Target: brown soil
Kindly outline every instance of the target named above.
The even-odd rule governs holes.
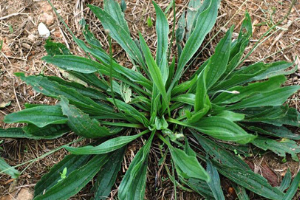
[[[12,112],[22,110],[25,103],[55,104],[56,100],[44,96],[34,91],[28,86],[14,76],[14,72],[23,72],[27,75],[40,74],[63,76],[57,68],[42,61],[41,58],[46,55],[44,47],[45,39],[38,36],[37,25],[43,21],[51,32],[51,38],[56,42],[61,42],[66,44],[74,54],[83,55],[73,42],[70,35],[58,20],[47,2],[38,0],[0,0],[0,40],[3,40],[3,48],[0,54],[0,127],[5,128],[16,126],[2,123],[4,116]],[[231,25],[235,25],[234,37],[236,37],[246,10],[250,13],[252,19],[254,32],[250,47],[273,25],[284,17],[288,10],[291,1],[261,0],[242,1],[236,0],[222,0],[216,26],[206,41],[207,45],[202,54],[202,60],[212,54],[217,43]],[[259,61],[268,62],[282,60],[295,61],[299,70],[290,76],[286,84],[291,85],[300,85],[300,47],[298,43],[300,39],[300,4],[298,3],[292,9],[290,16],[280,25],[272,31],[270,35],[245,62],[247,64]],[[24,188],[32,191],[34,186],[43,174],[47,172],[51,166],[58,162],[66,155],[66,151],[60,150],[53,154],[37,161],[30,165],[23,165],[17,169],[23,172],[17,183],[5,175],[0,175],[0,199],[14,199]],[[3,149],[0,154],[10,165],[16,165],[38,157],[56,148],[73,140],[75,136],[71,134],[69,136],[55,140],[43,141],[4,139],[1,145]],[[92,31],[106,48],[108,43],[100,23],[86,6],[87,4],[102,5],[102,0],[53,0],[52,2],[60,14],[76,36],[82,38],[80,27],[78,23],[82,16],[86,19]],[[133,37],[138,38],[138,31],[143,34],[154,55],[156,47],[156,36],[154,27],[148,28],[146,19],[150,16],[155,24],[155,13],[151,1],[143,0],[126,1],[127,5],[126,15]],[[168,176],[165,170],[157,165],[160,155],[158,146],[153,146],[149,169],[149,175],[146,192],[148,199],[174,199],[174,185],[169,181],[165,181]],[[294,176],[299,168],[299,163],[292,161],[289,157],[284,164],[281,159],[271,154],[253,157],[248,161],[255,171],[268,179],[274,186],[278,185],[289,167]],[[126,161],[121,172],[125,172],[130,162],[143,142],[139,141],[129,146],[126,156]],[[130,63],[125,54],[117,44],[113,44],[114,56],[124,65],[130,67]],[[178,199],[201,199],[198,195],[177,188],[177,195]],[[183,9],[186,9],[188,0],[176,0],[177,21]],[[223,180],[224,191],[228,199],[234,199],[234,194],[231,190],[232,187]],[[299,100],[300,92],[289,99],[289,104],[299,109]],[[72,199],[88,199],[92,196],[88,190],[84,190]],[[155,1],[165,10],[170,1],[162,0]],[[171,27],[173,14],[171,12],[168,17]],[[117,189],[114,189],[111,194],[112,199],[116,196]],[[199,61],[196,61],[191,70],[192,72],[198,65]],[[300,199],[300,194],[296,194],[295,199]],[[218,31],[220,33],[213,38]]]

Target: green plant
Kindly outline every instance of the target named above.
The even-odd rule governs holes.
[[[83,21],[85,42],[75,37],[74,40],[89,58],[85,58],[72,55],[64,45],[48,41],[45,45],[48,55],[42,59],[64,70],[73,81],[67,81],[60,78],[42,75],[34,76],[26,76],[22,73],[15,74],[38,92],[59,100],[58,105],[25,105],[26,109],[6,116],[4,122],[9,123],[28,123],[26,127],[0,130],[0,137],[11,137],[37,139],[51,139],[61,137],[70,131],[84,138],[91,138],[93,142],[84,147],[64,146],[71,154],[66,157],[46,174],[35,187],[35,199],[67,199],[77,193],[95,177],[94,191],[94,199],[105,199],[113,186],[121,165],[127,144],[141,137],[146,140],[144,146],[137,152],[121,182],[118,189],[118,199],[144,199],[148,158],[152,143],[161,143],[160,148],[162,155],[160,163],[170,162],[173,170],[166,169],[170,180],[177,186],[183,188],[188,187],[208,199],[225,199],[220,183],[219,173],[231,180],[240,199],[248,199],[247,190],[269,199],[290,199],[296,192],[300,178],[300,172],[290,185],[291,176],[288,172],[280,187],[273,187],[261,176],[253,172],[241,157],[249,155],[249,149],[254,146],[265,151],[269,150],[284,158],[288,152],[294,160],[298,160],[296,155],[300,150],[295,140],[299,140],[300,136],[292,132],[283,125],[299,127],[299,114],[297,110],[284,104],[288,97],[300,89],[300,86],[281,87],[286,80],[285,75],[294,72],[296,68],[290,69],[294,64],[283,61],[272,63],[255,63],[249,66],[241,66],[245,49],[249,42],[252,32],[250,16],[246,13],[238,38],[232,42],[233,28],[230,28],[222,40],[218,44],[212,57],[206,60],[188,80],[183,82],[181,78],[216,20],[220,1],[205,0],[200,7],[195,0],[190,1],[187,13],[180,19],[178,29],[172,32],[179,52],[172,54],[168,42],[169,26],[163,11],[153,2],[156,11],[157,51],[154,59],[141,33],[137,42],[133,40],[119,4],[113,0],[105,0],[103,9],[90,5],[88,6],[100,20],[107,34],[110,45],[109,54],[105,51]],[[112,57],[111,39],[115,40],[126,52],[134,67],[130,69],[122,66]],[[184,47],[180,44],[185,38],[186,42]]]

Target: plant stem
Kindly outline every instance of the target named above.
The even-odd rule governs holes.
[[[123,123],[112,122],[104,121],[99,122],[104,125],[116,126],[121,127],[137,128],[143,128],[144,126],[140,124],[137,124]]]
[[[173,123],[179,125],[186,126],[186,124],[182,122],[172,118],[167,119],[168,122]]]

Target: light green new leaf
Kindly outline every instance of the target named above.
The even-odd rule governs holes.
[[[15,113],[11,113],[11,114],[5,116],[4,121],[6,123],[30,123],[35,125],[39,127],[44,127],[50,124],[64,124],[68,121],[66,117],[63,114],[60,106],[55,106],[41,105],[43,106],[38,106],[26,109],[23,110]]]
[[[148,130],[145,131],[135,135],[129,136],[120,136],[106,141],[97,146],[86,146],[77,148],[73,147],[65,147],[70,153],[75,154],[104,154],[117,150],[136,139],[149,132]]]
[[[162,74],[156,63],[153,58],[151,54],[151,52],[144,39],[140,33],[140,42],[142,50],[144,54],[147,65],[152,79],[154,84],[155,85],[162,96],[163,100],[164,109],[169,109],[169,102],[166,91],[165,86],[163,79]]]
[[[4,173],[12,177],[13,179],[17,179],[19,177],[20,173],[19,171],[12,167],[8,164],[6,162],[3,158],[0,157],[0,174],[3,173]],[[0,136],[1,138],[1,133]]]
[[[109,155],[105,154],[106,155],[97,155],[92,158],[88,163],[75,170],[69,174],[67,174],[66,178],[63,179],[43,193],[35,197],[34,200],[52,200],[54,199],[59,200],[68,199],[79,192],[97,173],[101,168],[109,159]]]
[[[148,156],[153,138],[154,137],[154,133],[152,133],[150,137],[146,143],[138,152],[135,156],[130,165],[124,176],[120,185],[119,184],[118,195],[119,199],[126,200],[142,200],[144,199],[146,183],[146,176],[148,160]]]
[[[197,86],[195,95],[194,110],[196,112],[202,109],[207,106],[210,106],[210,102],[209,98],[207,94],[207,76],[210,69],[208,64],[208,66],[205,67],[199,76],[197,82]]]
[[[200,164],[197,159],[195,155],[194,156],[188,155],[182,150],[169,146],[169,148],[171,155],[172,159],[177,167],[179,168],[182,173],[180,174],[184,175],[184,178],[195,178],[207,181],[210,181],[210,178],[208,174],[205,170]]]
[[[293,160],[298,161],[299,161],[297,154],[300,153],[300,147],[295,141],[287,139],[284,138],[279,141],[277,141],[272,139],[261,137],[259,137],[257,138],[251,142],[253,144],[259,148],[265,150],[270,150],[277,154],[277,155],[285,158],[287,153],[291,154]]]
[[[272,91],[259,94],[257,94],[241,101],[233,105],[228,107],[228,109],[233,110],[244,108],[258,107],[265,106],[281,106],[287,99],[289,97],[293,94],[300,89],[300,86],[289,86],[287,87],[283,87]]]
[[[104,137],[112,135],[106,127],[100,126],[100,123],[95,119],[91,119],[88,114],[86,114],[82,111],[73,105],[70,105],[68,100],[64,97],[61,97],[61,99],[60,103],[63,114],[68,117],[67,125],[78,135],[82,136],[86,138],[95,138]]]
[[[221,117],[213,116],[209,117],[203,118],[202,119],[195,123],[189,124],[187,124],[188,127],[193,128],[203,133],[213,137],[217,139],[220,139],[226,141],[231,141],[236,142],[241,144],[245,144],[251,142],[254,138],[255,140],[256,136],[251,134],[249,134],[239,126],[233,122]]]

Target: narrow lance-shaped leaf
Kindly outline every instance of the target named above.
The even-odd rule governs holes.
[[[14,179],[18,178],[20,174],[20,172],[14,168],[12,167],[8,164],[6,162],[3,158],[0,157],[0,173],[4,173],[10,176]],[[0,136],[1,138],[1,134]]]
[[[221,186],[219,174],[216,168],[216,166],[215,168],[210,160],[207,160],[207,171],[210,177],[211,177],[211,181],[208,182],[208,184],[215,198],[215,199],[220,200],[225,200],[225,199]]]
[[[110,31],[110,36],[119,43],[122,48],[124,49],[131,59],[137,61],[137,63],[142,65],[142,67],[146,67],[141,53],[135,42],[134,42],[126,31],[120,26],[118,24],[109,14],[98,7],[92,5],[88,5],[89,7],[92,11],[100,20],[104,28]]]
[[[63,199],[68,199],[79,192],[97,173],[101,168],[109,159],[109,155],[105,154],[106,155],[97,155],[92,158],[88,163],[75,170],[68,175],[44,193],[40,194],[33,199],[35,200],[42,200]]]
[[[154,137],[154,133],[152,133],[150,137],[146,143],[138,152],[135,156],[125,174],[119,187],[118,194],[119,199],[126,200],[130,200],[135,199],[140,200],[144,199],[146,183],[146,176],[148,160],[148,156],[153,138]]]
[[[277,77],[273,77],[266,81],[248,84],[247,86],[236,86],[229,89],[227,90],[233,93],[224,92],[217,96],[212,102],[218,104],[229,104],[237,102],[245,98],[255,94],[260,93],[267,92],[272,90],[277,89],[287,80],[284,76],[275,76]]]
[[[89,138],[96,138],[109,136],[111,135],[109,131],[106,127],[100,126],[100,124],[96,119],[92,119],[86,114],[82,111],[74,106],[75,105],[70,105],[68,100],[64,97],[61,97],[61,99],[60,103],[63,114],[68,117],[68,121],[67,123],[70,128],[77,134],[84,137]]]
[[[233,105],[228,107],[230,110],[234,110],[244,108],[258,107],[265,106],[281,106],[287,99],[287,98],[300,89],[300,86],[290,86],[286,87],[283,87],[272,91],[259,94],[253,96],[243,100]]]
[[[43,127],[48,125],[51,124],[65,124],[67,121],[67,119],[63,114],[59,105],[55,106],[41,105],[43,106],[38,106],[31,108],[25,109],[21,111],[7,115],[5,117],[4,122],[7,123],[21,123],[19,122],[26,123],[30,123],[35,125],[39,127]]]
[[[104,3],[104,9],[118,24],[120,26],[130,35],[130,32],[126,21],[124,17],[124,13],[123,13],[119,4],[114,0],[105,0]]]
[[[168,80],[168,76],[169,74],[167,58],[168,44],[169,25],[165,15],[159,6],[153,1],[152,2],[156,11],[156,24],[157,42],[156,61],[157,64],[161,71],[162,76],[164,84]]]
[[[122,111],[129,117],[129,116],[133,118],[135,120],[132,122],[138,122],[142,123],[145,127],[148,127],[149,125],[149,121],[142,113],[137,110],[132,106],[122,101],[117,99],[114,100],[110,98],[107,100],[114,104],[116,104],[115,106]],[[131,121],[130,118],[127,118],[127,121]]]
[[[220,139],[226,141],[231,141],[236,142],[241,144],[245,144],[251,142],[254,138],[255,140],[256,136],[248,133],[236,124],[233,122],[221,117],[211,116],[212,117],[208,117],[204,118],[197,122],[192,124],[187,124],[188,127],[193,128],[203,133],[213,137],[217,139]]]
[[[197,159],[196,156],[188,155],[182,150],[175,148],[170,145],[169,147],[172,158],[175,164],[180,170],[182,172],[181,175],[184,175],[184,178],[195,178],[203,180],[208,181],[211,179],[205,170],[200,164]]]
[[[82,165],[86,164],[91,156],[87,155],[82,156],[74,155],[67,155],[64,159],[57,164],[53,166],[52,167],[48,173],[44,175],[36,185],[34,189],[34,196],[42,195],[45,191],[47,191],[55,185],[61,180],[61,172],[66,168],[68,173],[64,174],[67,176],[72,172],[76,170],[82,166]]]
[[[175,74],[174,78],[171,84],[170,89],[172,89],[178,81],[182,75],[185,66],[195,53],[201,45],[205,37],[209,32],[212,28],[216,20],[218,11],[218,7],[220,2],[220,0],[206,0],[203,4],[205,7],[202,12],[198,15],[194,31],[193,32],[190,36],[181,54],[178,64],[177,70]]]
[[[237,156],[229,152],[214,142],[200,135],[193,131],[192,132],[199,143],[210,156],[213,160],[212,160],[214,165],[222,175],[233,181],[237,184],[264,197],[275,200],[283,198],[283,194],[280,190],[276,188],[271,186],[263,177],[258,174],[254,173],[246,163]]]
[[[299,171],[293,180],[292,183],[289,188],[285,195],[284,194],[284,198],[281,199],[286,200],[292,200],[295,195],[299,189],[300,177],[300,173]]]
[[[120,171],[125,151],[125,147],[123,148],[118,150],[111,154],[111,159],[104,165],[99,173],[98,173],[95,184],[93,188],[94,192],[95,192],[94,196],[94,200],[106,200],[111,191],[112,186],[114,185],[119,171]]]
[[[290,153],[294,161],[299,161],[297,154],[300,153],[300,147],[295,141],[283,138],[281,141],[277,141],[275,140],[262,137],[259,137],[252,141],[252,145],[253,144],[259,148],[265,150],[270,150],[277,154],[277,155],[282,157],[286,157],[286,153]]]
[[[219,42],[217,46],[214,54],[210,59],[206,67],[208,71],[206,76],[206,82],[208,90],[211,87],[216,83],[226,70],[226,69],[230,54],[231,42],[231,38],[233,30],[232,26],[227,32],[223,39]]]
[[[151,54],[151,52],[144,39],[140,33],[140,42],[142,50],[144,54],[147,65],[152,79],[154,84],[157,88],[162,96],[163,102],[162,104],[164,105],[163,107],[165,111],[165,109],[169,109],[169,102],[166,91],[164,82],[163,81],[162,73],[161,72],[154,60]]]
[[[73,147],[65,147],[66,150],[73,154],[103,154],[111,152],[121,148],[122,147],[134,140],[149,132],[148,130],[145,131],[135,135],[129,136],[120,136],[106,141],[97,146],[86,146],[77,148]]]

